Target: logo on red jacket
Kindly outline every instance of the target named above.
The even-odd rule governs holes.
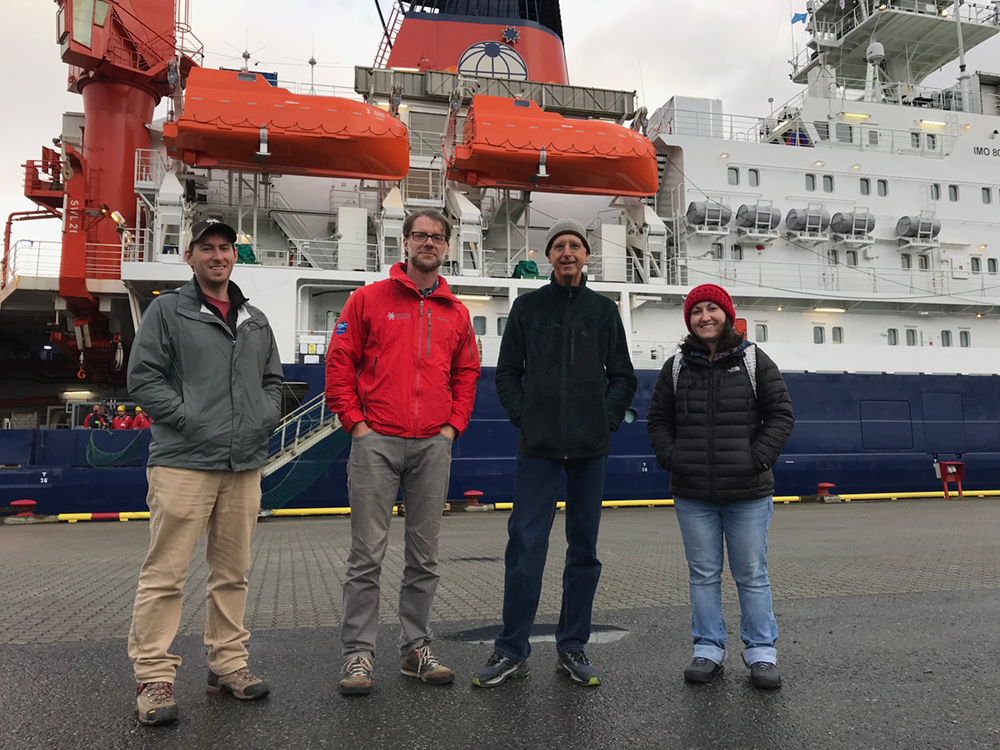
[[[387,320],[393,321],[394,320],[411,320],[411,313],[398,313],[390,312],[386,314]]]
[[[338,322],[335,328],[335,331],[338,336],[346,333],[348,326],[346,321]]]

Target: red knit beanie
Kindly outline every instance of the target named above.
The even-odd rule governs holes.
[[[694,306],[702,302],[712,302],[719,306],[726,314],[731,323],[736,319],[733,303],[728,293],[722,288],[713,284],[704,284],[693,289],[686,297],[684,307],[684,313],[685,323],[689,331],[692,332],[690,321],[691,312]]]

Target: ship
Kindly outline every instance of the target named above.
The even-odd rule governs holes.
[[[60,139],[25,165],[25,195],[36,207],[8,219],[0,284],[0,332],[16,331],[34,356],[5,362],[4,398],[0,403],[0,503],[34,498],[40,513],[142,511],[148,433],[77,430],[94,403],[131,408],[124,377],[131,340],[153,298],[190,280],[182,251],[192,223],[214,217],[238,229],[240,261],[232,277],[272,322],[285,372],[285,418],[273,437],[265,478],[265,508],[346,507],[345,436],[323,402],[324,356],[341,309],[353,290],[387,277],[390,266],[403,259],[402,226],[407,211],[430,206],[446,212],[456,228],[442,272],[471,315],[483,365],[472,422],[455,445],[450,494],[483,493],[483,502],[510,501],[518,437],[494,394],[493,373],[507,314],[517,296],[549,283],[544,234],[571,201],[589,234],[588,285],[618,304],[639,381],[638,393],[611,445],[606,500],[666,499],[670,480],[651,454],[644,419],[658,373],[686,332],[682,315],[684,296],[699,283],[720,283],[734,298],[740,329],[779,363],[797,411],[794,431],[774,470],[777,495],[814,495],[820,482],[846,493],[930,493],[941,487],[939,462],[962,461],[968,489],[1000,487],[1000,310],[1000,74],[966,70],[965,53],[1000,32],[1000,4],[919,0],[809,0],[801,17],[809,41],[789,63],[800,94],[761,117],[728,114],[719,99],[675,96],[651,112],[637,105],[636,91],[587,87],[569,79],[558,0],[446,0],[376,3],[384,33],[372,64],[355,67],[353,96],[332,96],[314,85],[291,87],[253,69],[208,69],[184,2],[57,0],[57,43],[84,112],[65,116]],[[39,218],[62,222],[62,243],[9,242],[11,221]],[[931,73],[958,60],[961,77],[949,89],[926,86]],[[160,100],[170,103],[165,120],[151,119]]]

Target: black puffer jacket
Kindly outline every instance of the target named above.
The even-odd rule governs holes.
[[[745,342],[730,354],[714,362],[698,354],[684,356],[675,395],[673,384],[673,356],[665,363],[655,386],[647,418],[650,440],[659,465],[671,472],[670,491],[673,496],[718,502],[759,499],[773,494],[774,482],[771,467],[777,460],[792,430],[794,419],[787,388],[775,363],[760,348],[756,350],[756,399],[747,373],[743,350],[752,345]]]
[[[499,399],[511,422],[521,430],[518,452],[542,458],[562,459],[589,458],[610,452],[610,433],[618,428],[635,393],[638,383],[631,363],[621,318],[614,302],[587,288],[585,274],[581,286],[571,288],[554,283],[516,298],[504,331],[494,379]]]

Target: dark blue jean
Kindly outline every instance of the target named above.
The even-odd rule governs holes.
[[[505,585],[503,611],[503,629],[495,641],[495,650],[503,656],[520,661],[530,655],[529,637],[538,607],[550,534],[556,511],[561,475],[565,469],[567,479],[566,508],[566,536],[568,545],[564,569],[561,613],[556,632],[557,649],[560,653],[583,648],[590,638],[593,601],[602,567],[596,552],[608,454],[591,458],[562,460],[544,459],[518,453],[513,494],[513,509],[508,522],[509,539],[505,555]]]

